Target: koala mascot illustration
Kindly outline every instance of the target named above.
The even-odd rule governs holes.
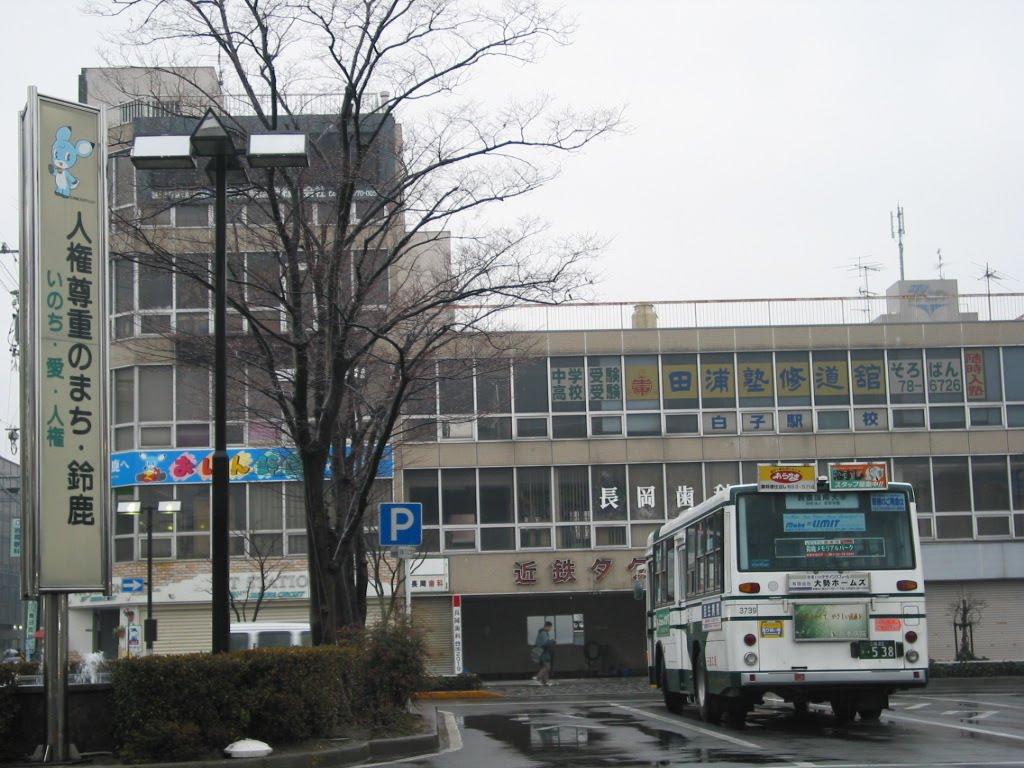
[[[71,143],[71,127],[63,126],[56,130],[56,139],[52,147],[52,163],[48,164],[48,170],[55,178],[55,194],[69,199],[72,190],[79,186],[79,179],[68,170],[74,166],[79,157],[87,157],[92,154],[94,147],[93,143],[86,140],[81,140],[75,143]]]

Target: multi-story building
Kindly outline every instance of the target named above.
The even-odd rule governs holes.
[[[21,585],[21,547],[20,536],[21,510],[20,477],[18,465],[0,456],[0,651],[12,648],[24,652],[26,648],[25,628],[27,603],[22,602]]]
[[[656,527],[722,486],[753,479],[759,462],[885,461],[894,479],[909,481],[917,488],[928,591],[930,647],[938,660],[954,657],[952,602],[973,595],[988,603],[974,629],[975,653],[992,658],[1022,658],[1024,557],[1024,301],[1020,296],[960,297],[952,280],[896,284],[888,298],[826,301],[698,302],[637,306],[631,318],[619,317],[620,306],[525,309],[509,316],[515,352],[480,362],[467,376],[467,361],[438,360],[435,388],[406,405],[401,442],[394,445],[393,497],[423,503],[426,557],[411,578],[412,616],[426,629],[433,670],[517,675],[530,670],[527,650],[535,625],[550,617],[556,624],[557,671],[615,673],[644,668],[644,614],[634,590],[647,538]],[[111,362],[115,491],[151,503],[172,495],[184,505],[175,520],[154,527],[155,599],[160,626],[156,652],[196,651],[209,648],[209,486],[201,481],[210,444],[209,374],[174,358],[163,337],[167,328],[209,333],[211,300],[168,273],[141,264],[115,264]],[[268,552],[274,576],[259,618],[297,620],[308,616],[303,508],[297,482],[286,473],[250,472],[281,443],[281,436],[253,392],[234,411],[229,442],[236,456],[232,498],[232,588],[240,604],[261,575],[255,552]],[[98,633],[92,645],[115,653],[114,629],[145,603],[136,580],[145,567],[145,531],[133,518],[119,518],[113,528],[115,595],[83,597],[72,605],[72,629],[84,644],[89,628]],[[211,214],[207,203],[168,190],[151,226],[208,240]],[[114,156],[112,206],[142,212],[147,204],[125,158]],[[124,136],[163,127],[152,118],[123,124]],[[255,209],[236,212],[238,230],[260,226]]]

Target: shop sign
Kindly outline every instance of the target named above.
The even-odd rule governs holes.
[[[840,490],[883,490],[888,487],[887,468],[885,463],[879,462],[864,462],[862,463],[829,463],[828,468],[829,489],[833,491]]]
[[[812,464],[758,464],[758,491],[813,492],[817,489],[816,465]]]

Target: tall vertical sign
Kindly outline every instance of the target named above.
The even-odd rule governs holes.
[[[105,129],[99,109],[42,96],[30,87],[28,103],[21,117],[21,267],[22,393],[24,521],[23,593],[109,591],[110,574],[107,529],[109,514],[109,475],[107,441],[107,397]]]

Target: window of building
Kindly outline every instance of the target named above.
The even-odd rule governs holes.
[[[816,406],[841,405],[846,405],[850,403],[850,385],[847,352],[843,350],[827,350],[812,352],[812,384],[814,395],[814,402]]]
[[[972,407],[969,409],[970,415],[970,423],[972,427],[997,427],[1002,425],[1002,409],[998,407]]]
[[[552,522],[552,504],[551,471],[549,467],[516,467],[518,522],[525,523]]]
[[[979,537],[1008,537],[1011,535],[1010,528],[1010,518],[1006,516],[980,516],[976,518],[977,531]]]
[[[571,416],[552,416],[552,429],[553,437],[557,439],[581,439],[587,437],[587,417],[584,415],[575,415]]]
[[[627,417],[627,434],[631,437],[656,436],[661,435],[662,419],[661,414],[629,414]]]
[[[700,426],[699,415],[695,413],[689,413],[685,414],[667,414],[665,417],[665,434],[697,434],[700,430]]]
[[[630,518],[634,520],[660,520],[665,518],[665,498],[661,464],[633,464],[628,466],[628,496],[630,512]]]
[[[585,466],[561,466],[554,469],[555,483],[555,506],[557,522],[570,522],[587,521],[591,519],[590,508],[589,469]]]
[[[1003,348],[1003,369],[1006,400],[1011,401],[1024,401],[1024,346]]]
[[[480,547],[481,551],[514,551],[516,548],[515,528],[510,527],[490,528],[480,528]]]
[[[702,353],[699,359],[700,366],[699,371],[702,407],[706,409],[717,408],[734,408],[736,403],[735,361],[732,353]]]
[[[550,361],[550,384],[551,410],[556,413],[573,412],[581,412],[586,410],[587,392],[586,371],[583,357],[552,357]]]
[[[1009,475],[1007,469],[1007,456],[975,456],[970,459],[974,507],[974,511],[1006,511],[1010,509]]]
[[[970,477],[967,456],[953,456],[949,457],[932,457],[934,489],[934,499],[936,512],[955,512],[971,510],[970,486]]]
[[[1024,406],[1020,405],[1006,405],[1007,417],[1007,426],[1017,428],[1024,427]]]
[[[657,355],[629,355],[624,358],[624,391],[627,410],[658,410],[661,403],[659,362]]]
[[[964,402],[964,382],[961,349],[929,349],[925,351],[926,357],[926,363],[928,398],[929,403],[941,403]]]
[[[929,419],[931,428],[935,430],[944,429],[964,429],[966,426],[966,419],[964,407],[942,406],[940,407],[929,407]]]
[[[933,509],[932,502],[932,477],[929,457],[898,457],[893,459],[893,479],[898,482],[909,483],[914,489],[917,507],[919,514],[931,513]]]
[[[545,359],[516,360],[513,366],[514,388],[514,408],[516,413],[546,413],[548,409],[548,384],[547,363]]]
[[[850,428],[850,416],[849,411],[844,410],[840,411],[824,411],[820,410],[816,412],[819,431],[848,431]]]
[[[476,472],[472,469],[441,469],[441,508],[444,525],[471,525],[477,523],[477,505]]]
[[[771,352],[748,352],[737,354],[737,384],[740,407],[769,407],[774,405],[774,372]]]
[[[880,350],[851,350],[850,355],[850,377],[854,405],[884,405],[886,401],[886,369],[884,351]]]
[[[521,417],[516,419],[517,438],[542,438],[548,436],[548,422],[547,418],[541,417]]]
[[[598,521],[611,521],[626,520],[628,516],[628,503],[625,465],[601,465],[593,467],[594,475],[591,504],[590,508],[593,512],[593,520]]]
[[[423,507],[423,524],[427,526],[435,526],[439,524],[440,514],[438,472],[434,469],[408,469],[403,472],[403,482],[406,501],[422,503]]]
[[[512,468],[480,468],[479,473],[480,501],[480,523],[485,524],[514,523],[514,485]]]
[[[893,429],[924,429],[925,425],[925,413],[924,409],[893,409],[892,414]]]
[[[148,422],[171,421],[173,417],[173,407],[174,401],[172,380],[173,366],[139,366],[138,370],[138,395],[139,411],[138,418],[140,422]]]
[[[665,465],[666,479],[666,497],[668,514],[669,518],[673,518],[704,500],[702,466],[701,462],[689,462],[687,463],[669,463]]]
[[[481,417],[477,419],[477,439],[481,441],[512,440],[512,421],[511,417]]]
[[[565,525],[563,526],[557,526],[557,547],[560,549],[591,549],[591,531],[589,525]]]
[[[587,361],[587,394],[590,411],[623,411],[623,377],[622,362],[620,356],[590,356]]]
[[[712,495],[720,489],[740,483],[739,462],[706,462],[705,467],[707,489],[706,498]]]
[[[541,548],[548,549],[552,547],[551,528],[520,528],[520,548],[524,549]]]
[[[972,402],[983,401],[998,401],[1002,399],[1002,383],[999,348],[968,348],[964,350],[964,388],[967,400]]]
[[[941,540],[946,539],[970,539],[974,538],[973,524],[973,518],[969,515],[938,515],[934,518],[936,529],[936,538]]]
[[[188,205],[176,205],[174,208],[174,226],[180,228],[188,228],[195,227],[208,228],[210,225],[210,206],[205,204],[190,204]]]
[[[622,436],[622,416],[616,415],[614,416],[591,416],[591,435],[595,437],[610,436]]]
[[[509,364],[507,360],[487,361],[481,363],[477,375],[477,405],[479,414],[504,414],[511,413],[511,381]]]
[[[699,405],[700,379],[698,374],[697,355],[693,354],[684,355],[662,355],[662,380],[663,406],[666,410],[673,409],[696,409]]]
[[[438,367],[439,389],[439,405],[441,414],[471,414],[475,412],[473,389],[473,370],[472,363],[468,361],[450,360],[440,361]]]
[[[775,356],[775,379],[778,405],[782,407],[807,406],[811,404],[811,385],[812,381],[809,354],[805,352],[777,352]]]
[[[888,365],[888,383],[890,402],[894,404],[909,404],[924,403],[926,387],[921,349],[901,349],[887,351]]]

